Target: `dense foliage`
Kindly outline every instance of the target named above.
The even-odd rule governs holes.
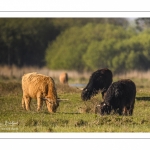
[[[137,26],[130,25],[127,19],[123,18],[1,18],[0,21],[0,65],[6,64],[11,66],[13,64],[20,67],[25,66],[46,66],[51,69],[62,69],[82,71],[87,70],[95,70],[98,68],[107,67],[112,69],[112,71],[117,73],[124,72],[132,70],[148,70],[150,61],[150,32],[149,25],[150,19],[146,18],[139,18],[133,23]]]
[[[49,20],[45,19],[29,19],[25,18],[19,19],[12,19],[6,18],[8,19],[0,19],[0,34],[1,32],[0,41],[0,64],[6,64],[10,65],[14,64],[20,67],[24,65],[29,65],[40,66],[44,65],[45,50],[49,41],[50,41],[56,37],[59,31],[55,28]]]
[[[47,49],[46,60],[47,60],[47,64],[50,68],[57,69],[62,69],[60,68],[68,69],[85,70],[83,69],[94,70],[98,68],[106,67],[110,68],[115,72],[121,72],[125,70],[127,71],[135,69],[141,70],[145,70],[149,69],[150,57],[150,42],[149,44],[150,38],[149,32],[148,30],[138,33],[134,30],[130,28],[125,29],[121,26],[114,25],[108,24],[102,25],[104,24],[95,24],[89,23],[84,26],[80,27],[72,27],[66,30],[60,35],[57,38]]]

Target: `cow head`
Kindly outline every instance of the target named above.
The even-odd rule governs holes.
[[[98,113],[102,115],[106,114],[110,114],[111,110],[111,106],[105,103],[106,102],[101,102],[101,104],[97,105],[95,109],[95,113]]]
[[[42,99],[46,102],[46,104],[47,108],[50,113],[55,113],[59,105],[59,100],[54,101],[47,97]]]
[[[109,86],[110,85],[112,81],[110,81],[110,83],[106,83],[110,80],[108,79],[106,80],[105,78],[108,76],[104,75],[107,73],[102,73],[101,70],[97,70],[99,71],[94,72],[91,76],[87,85],[82,91],[81,95],[81,99],[85,101],[91,99],[92,96],[96,95],[99,91],[103,93],[106,91]],[[112,80],[112,77],[111,78]]]
[[[92,99],[90,98],[98,93],[98,91],[88,88],[84,88],[81,94],[81,99],[85,101],[90,100],[88,99]]]

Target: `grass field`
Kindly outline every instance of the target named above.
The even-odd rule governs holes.
[[[150,83],[149,79],[142,79],[135,78],[131,79],[136,83],[137,88],[137,92],[135,106],[133,116],[122,116],[116,115],[100,116],[99,114],[95,114],[95,106],[98,102],[102,101],[101,95],[99,93],[89,101],[85,102],[81,101],[81,90],[74,87],[67,86],[61,85],[58,82],[56,85],[59,98],[68,100],[61,102],[58,108],[56,113],[50,114],[44,105],[41,111],[39,112],[36,111],[36,100],[31,100],[31,111],[26,111],[22,109],[21,104],[22,94],[21,85],[21,81],[17,80],[1,79],[0,82],[0,132],[81,132],[141,132],[150,132],[150,87]]]

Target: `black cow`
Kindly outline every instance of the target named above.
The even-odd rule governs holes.
[[[104,102],[103,102],[99,105],[97,105],[96,110],[96,112],[98,112],[102,115],[106,114],[110,114],[110,113],[113,109],[115,113],[119,113],[119,115],[132,115],[133,113],[134,106],[135,102],[136,90],[136,86],[134,82],[129,79],[123,79],[121,80],[120,80],[111,84],[107,91],[105,96],[104,97]]]
[[[112,82],[113,75],[112,74],[111,70],[110,70],[106,68],[102,68],[104,69],[100,69],[92,73],[92,74],[87,85],[83,90],[81,94],[81,99],[85,101],[90,100],[92,96],[96,95],[100,90],[101,93],[103,98],[104,96],[104,95],[108,88]]]

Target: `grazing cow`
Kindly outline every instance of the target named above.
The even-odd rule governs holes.
[[[97,105],[96,110],[97,111],[102,115],[106,114],[110,114],[113,109],[115,113],[119,113],[119,115],[132,115],[133,113],[134,106],[135,102],[136,90],[136,86],[134,82],[129,79],[123,79],[121,80],[120,80],[111,84],[107,91],[105,96],[104,97],[104,101],[99,105]]]
[[[59,79],[60,83],[64,84],[68,84],[68,74],[64,72],[60,74]]]
[[[104,96],[104,95],[108,88],[112,82],[113,78],[112,80],[113,76],[111,70],[110,70],[106,68],[102,68],[104,69],[100,69],[92,73],[92,74],[87,85],[83,90],[81,94],[81,99],[85,101],[90,100],[92,96],[96,95],[100,90],[101,93],[103,98]]]
[[[22,103],[22,107],[27,110],[30,110],[30,102],[32,98],[35,99],[33,98],[37,99],[37,110],[38,112],[41,108],[43,104],[43,101],[45,101],[47,108],[49,112],[56,112],[56,110],[59,105],[59,101],[57,99],[57,94],[54,81],[51,77],[40,74],[38,74],[35,72],[31,73],[30,73],[23,75],[22,80],[22,88],[23,92]]]

